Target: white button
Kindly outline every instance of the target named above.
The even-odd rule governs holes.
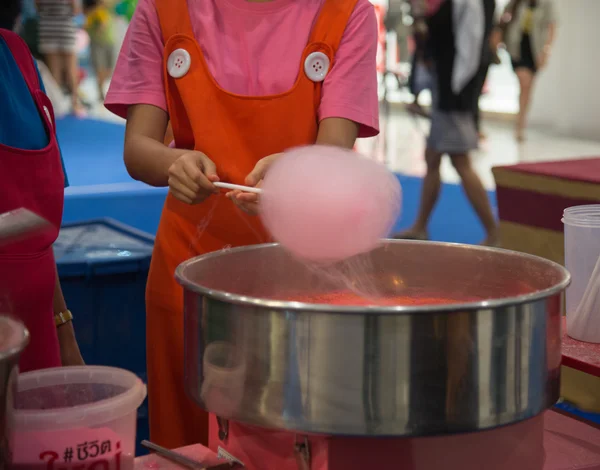
[[[50,125],[52,125],[52,119],[51,114],[47,106],[45,106],[44,104],[43,109],[49,121]]]
[[[169,55],[167,63],[167,67],[169,75],[174,78],[180,78],[186,75],[190,68],[191,64],[191,57],[189,53],[184,49],[177,49]]]
[[[304,66],[305,72],[307,76],[311,81],[316,82],[322,82],[325,78],[329,70],[330,65],[330,61],[328,57],[324,53],[320,52],[313,52],[307,56]]]

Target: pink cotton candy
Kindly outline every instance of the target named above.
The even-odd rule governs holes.
[[[276,240],[296,256],[315,261],[332,261],[339,260],[372,250],[388,235],[399,214],[401,199],[401,191],[398,179],[381,164],[365,158],[354,152],[334,147],[310,146],[287,151],[269,170],[262,185],[261,206],[261,216],[265,226]]]

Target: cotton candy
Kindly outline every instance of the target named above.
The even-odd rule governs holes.
[[[288,151],[271,166],[263,182],[261,200],[261,216],[263,223],[275,239],[294,255],[312,261],[336,261],[373,250],[388,235],[399,214],[401,201],[401,189],[397,178],[382,165],[351,151],[335,147],[309,146]]]

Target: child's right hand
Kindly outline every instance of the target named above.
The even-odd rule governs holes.
[[[169,176],[168,181],[169,189],[175,198],[187,204],[197,204],[202,202],[211,195],[219,193],[219,189],[212,183],[219,181],[216,171],[216,165],[205,154],[195,151],[190,151],[179,157],[170,167],[168,171]]]

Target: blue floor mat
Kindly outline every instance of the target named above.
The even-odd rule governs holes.
[[[475,244],[481,242],[485,236],[484,230],[463,191],[461,186],[453,184],[443,184],[438,202],[431,217],[429,231],[432,240],[450,242]],[[421,178],[398,175],[402,188],[402,213],[395,227],[395,231],[406,229],[413,223],[417,216],[422,184]],[[497,214],[495,192],[489,192],[488,196],[492,204],[494,212]]]
[[[73,117],[67,117],[56,120],[57,133],[71,186],[83,186],[114,183],[123,183],[132,181],[125,168],[122,157],[125,127],[119,124],[89,119],[80,119]]]

